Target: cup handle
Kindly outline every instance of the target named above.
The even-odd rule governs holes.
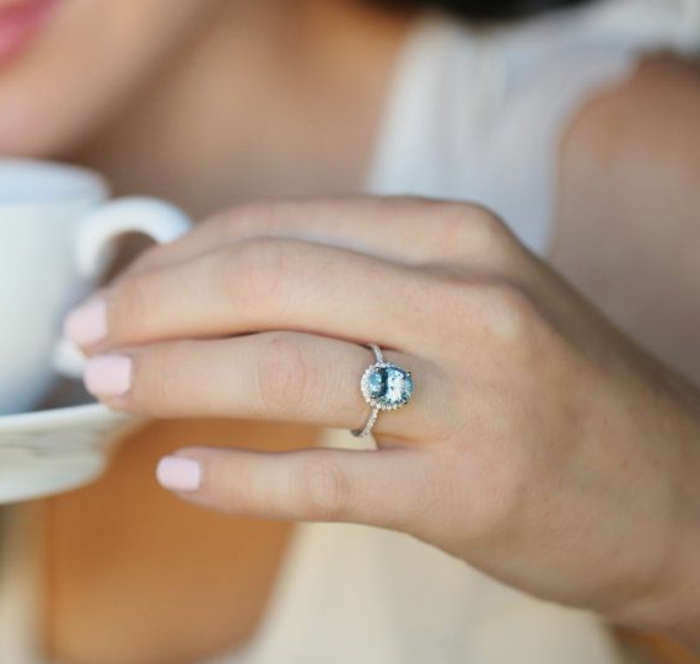
[[[108,266],[115,240],[122,235],[133,232],[141,233],[151,238],[158,244],[168,243],[185,234],[191,227],[191,221],[183,212],[173,205],[155,198],[145,197],[127,197],[108,202],[87,215],[78,228],[76,247],[76,266],[81,277],[87,281],[94,281],[100,278]],[[54,354],[53,363],[56,371],[69,377],[81,378],[84,367],[84,355],[69,339],[63,338],[58,341]]]

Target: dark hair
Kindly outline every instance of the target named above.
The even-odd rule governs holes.
[[[443,9],[465,18],[472,19],[502,19],[520,17],[558,8],[571,7],[589,2],[591,0],[381,0],[383,4],[391,7],[407,9],[421,9],[434,8]]]

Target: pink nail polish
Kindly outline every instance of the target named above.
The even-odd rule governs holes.
[[[93,357],[87,362],[84,374],[84,380],[86,388],[91,394],[99,396],[121,396],[126,394],[131,386],[132,360],[128,357],[120,355],[104,355]]]
[[[65,320],[64,329],[65,335],[76,344],[81,346],[93,344],[104,338],[107,333],[107,309],[105,301],[101,298],[94,298],[89,300],[81,306],[69,313]]]
[[[164,488],[175,491],[188,492],[195,492],[201,487],[202,473],[201,465],[195,460],[174,456],[168,456],[161,459],[156,470],[156,476],[159,482]]]

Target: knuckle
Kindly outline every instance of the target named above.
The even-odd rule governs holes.
[[[187,342],[183,341],[175,341],[164,344],[152,345],[145,351],[136,354],[134,358],[132,386],[129,396],[129,402],[141,413],[153,416],[165,416],[172,412],[177,406],[177,391],[179,382],[174,375],[184,352],[183,347]]]
[[[492,266],[505,265],[512,261],[517,252],[518,245],[511,232],[503,221],[486,208],[472,204],[443,203],[444,209],[441,215],[442,220],[441,229],[444,245],[454,248],[463,255],[469,257],[471,263],[475,258]]]
[[[397,210],[408,214],[429,212],[433,206],[443,205],[443,202],[438,199],[431,198],[418,195],[406,194],[398,194],[396,195],[361,197],[356,198],[352,197],[348,199],[353,203],[366,203],[370,205],[375,209]]]
[[[271,501],[266,486],[259,481],[259,473],[257,459],[259,453],[249,450],[228,451],[204,448],[200,446],[181,447],[175,455],[201,462],[201,475],[198,493],[210,506],[233,514],[258,517]]]
[[[501,281],[486,286],[482,291],[484,317],[483,321],[488,336],[503,349],[511,352],[511,360],[519,357],[524,360],[535,359],[543,348],[543,344],[551,340],[550,328],[533,297],[525,288],[513,282]]]
[[[558,333],[555,325],[542,312],[534,297],[528,289],[515,282],[501,278],[475,282],[447,275],[440,278],[441,282],[434,292],[432,302],[444,322],[439,332],[444,341],[442,345],[445,354],[451,355],[458,349],[464,349],[465,334],[474,333],[487,347],[492,358],[494,351],[507,353],[509,361],[521,361],[525,364],[542,360],[545,347],[558,342]]]
[[[257,307],[262,303],[267,307],[284,301],[281,295],[288,271],[288,245],[282,241],[271,237],[263,236],[240,241],[231,248],[223,252],[217,279],[225,290],[228,301],[242,302]]]
[[[514,244],[512,235],[504,223],[487,209],[471,205],[465,213],[466,222],[469,226],[470,234],[469,243],[479,252],[490,258],[502,256],[508,252]]]
[[[346,472],[334,459],[322,458],[310,463],[302,464],[302,468],[298,476],[298,493],[303,513],[318,521],[342,521],[352,500],[350,483]]]
[[[441,311],[452,312],[450,316],[443,316],[447,322],[453,321],[462,332],[469,327],[474,328],[479,326],[498,336],[508,337],[518,332],[531,316],[535,315],[534,304],[527,293],[518,285],[505,279],[495,278],[472,280],[448,272],[432,275],[436,283],[433,289],[433,301],[437,303]]]
[[[243,235],[264,233],[273,226],[278,214],[279,203],[259,201],[250,201],[218,213],[211,217],[208,223],[215,225],[222,236],[229,240],[234,239]]]
[[[123,338],[129,336],[138,336],[141,331],[148,328],[148,323],[152,313],[153,305],[148,273],[134,275],[115,283],[110,290],[108,305],[109,326],[110,336],[117,338]]]
[[[257,387],[261,404],[266,412],[271,412],[296,419],[305,416],[311,408],[311,395],[312,377],[299,336],[293,333],[283,332],[270,332],[259,335],[264,342],[257,365]]]
[[[488,299],[489,305],[487,313],[487,321],[490,330],[494,336],[503,341],[520,341],[526,338],[538,316],[535,304],[527,292],[518,285],[508,282],[500,282],[485,289],[484,297]]]
[[[122,277],[146,271],[152,268],[152,266],[157,265],[162,258],[167,255],[168,250],[171,245],[152,245],[143,250],[130,261],[128,265],[116,279],[118,280]]]
[[[229,511],[241,514],[255,514],[255,509],[259,504],[259,491],[255,491],[259,483],[256,482],[255,461],[254,452],[236,454],[236,468],[235,479],[221,467],[216,467],[210,463],[205,465],[202,480],[202,490],[208,498],[212,499]],[[198,449],[194,448],[193,457]]]
[[[534,386],[546,376],[545,367],[561,346],[561,336],[555,324],[544,315],[535,301],[527,292],[516,287],[508,287],[505,292],[501,289],[488,324],[488,333],[509,366],[511,378]]]

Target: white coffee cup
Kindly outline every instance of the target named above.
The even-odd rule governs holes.
[[[96,286],[110,262],[114,249],[114,240],[125,233],[136,232],[143,233],[159,243],[169,242],[186,232],[190,226],[188,218],[174,206],[156,199],[141,197],[124,198],[107,202],[109,190],[105,180],[98,174],[89,170],[56,163],[18,159],[0,159],[0,415],[21,412],[33,407],[46,391],[58,372],[78,376],[82,370],[82,357],[65,341],[60,341],[61,321],[68,308],[86,297]]]

